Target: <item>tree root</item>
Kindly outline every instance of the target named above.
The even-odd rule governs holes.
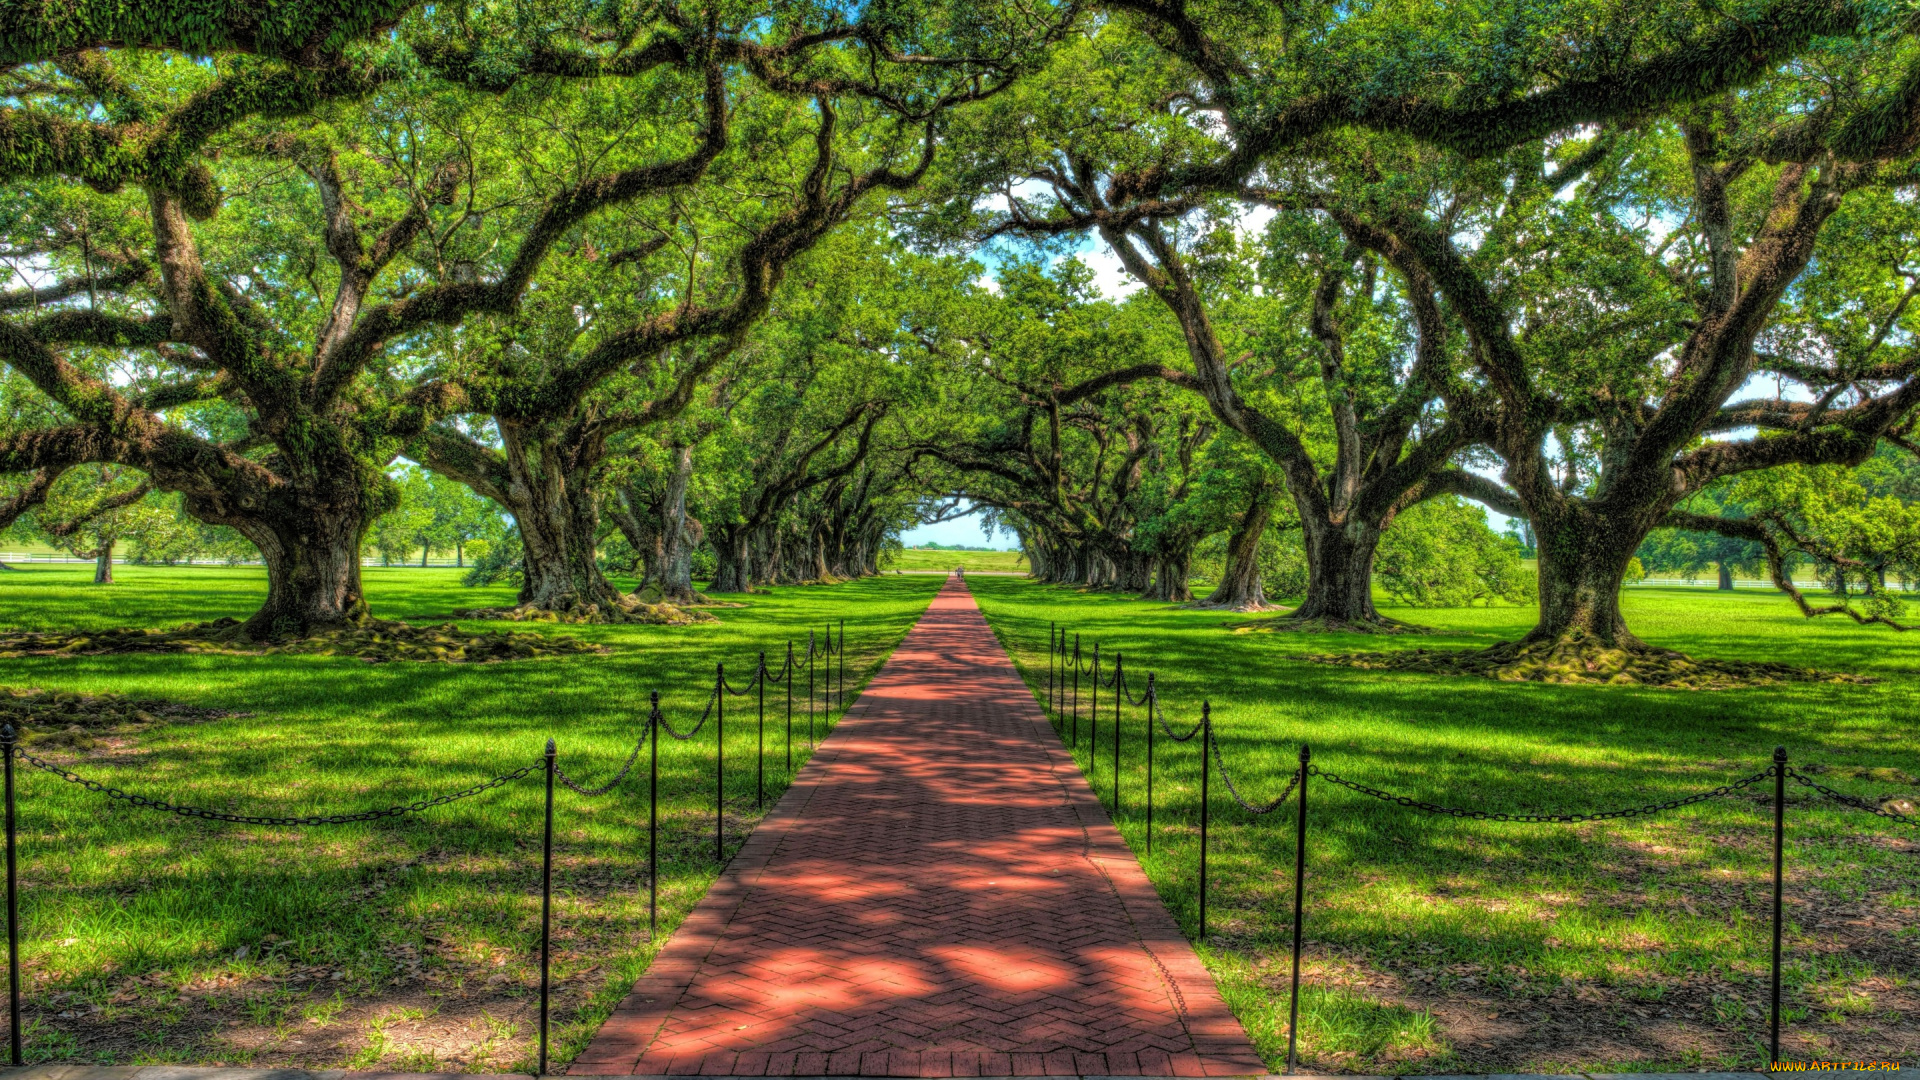
[[[1283,605],[1269,603],[1263,599],[1246,601],[1237,605],[1225,602],[1214,602],[1208,599],[1198,599],[1187,602],[1182,606],[1192,610],[1208,610],[1247,613],[1285,610]]]
[[[576,603],[564,609],[556,610],[529,604],[511,608],[460,609],[454,612],[455,617],[461,619],[551,623],[580,625],[631,624],[680,626],[719,621],[706,612],[663,602],[650,602],[635,594],[603,606],[596,603]]]
[[[114,694],[88,695],[39,689],[0,688],[0,722],[11,723],[27,745],[84,752],[95,748],[100,740],[129,736],[161,724],[196,723],[252,714],[199,707],[161,699],[133,699]]]
[[[142,653],[215,653],[231,655],[303,654],[352,657],[375,663],[397,661],[476,663],[610,652],[606,648],[576,639],[525,632],[464,632],[450,623],[421,627],[401,622],[369,619],[358,625],[322,630],[298,639],[261,641],[245,637],[240,620],[225,618],[211,622],[187,625],[171,631],[126,629],[87,633],[17,633],[0,635],[0,657]]]
[[[1227,624],[1227,628],[1236,632],[1347,633],[1393,635],[1416,635],[1435,633],[1431,628],[1384,618],[1374,622],[1354,622],[1326,617],[1298,618],[1288,615],[1269,618],[1250,620]]]
[[[1810,682],[1865,685],[1879,681],[1871,677],[1797,667],[1783,663],[1698,659],[1670,650],[1610,647],[1590,640],[1566,639],[1550,642],[1508,642],[1482,650],[1432,649],[1302,656],[1312,662],[1371,670],[1474,676],[1513,682],[1626,685],[1691,690],[1711,690]]]

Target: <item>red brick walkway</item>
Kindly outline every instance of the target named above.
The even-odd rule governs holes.
[[[1210,1076],[1264,1074],[1262,1062],[1054,733],[959,578],[947,586],[571,1069],[572,1074],[963,1076],[1092,1075]]]

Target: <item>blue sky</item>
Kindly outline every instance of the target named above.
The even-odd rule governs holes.
[[[983,546],[1001,550],[1017,550],[1017,542],[1010,536],[999,534],[989,541],[982,531],[980,516],[976,513],[971,513],[966,516],[932,525],[921,525],[902,533],[902,543],[909,547],[935,542],[947,545]]]

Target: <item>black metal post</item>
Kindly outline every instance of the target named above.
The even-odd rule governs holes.
[[[649,942],[657,940],[657,806],[659,729],[662,719],[659,707],[659,691],[653,691],[651,695],[652,730],[650,736],[649,793],[649,840],[648,863],[649,891]]]
[[[1155,674],[1150,672],[1147,696],[1147,735],[1146,780],[1147,797],[1146,814],[1146,851],[1151,856],[1153,840],[1154,776],[1155,735],[1157,703],[1155,684]]]
[[[810,749],[813,745],[814,735],[815,700],[815,670],[817,645],[815,631],[810,629],[808,657],[809,663],[809,681],[807,735]]]
[[[1207,859],[1209,820],[1209,789],[1212,736],[1210,722],[1210,702],[1203,700],[1202,739],[1202,766],[1199,877],[1199,938],[1206,937]]]
[[[758,669],[755,680],[757,692],[756,810],[764,805],[764,689],[766,670],[764,650],[759,652]]]
[[[724,867],[725,862],[724,849],[724,718],[726,691],[723,662],[716,665],[716,840],[716,861]]]
[[[18,939],[15,784],[14,764],[18,731],[9,723],[0,726],[0,753],[4,753],[4,815],[6,854],[6,904],[8,940],[10,1042],[10,1061],[15,1066],[24,1065],[20,1007],[20,973]]]
[[[1097,733],[1099,709],[1098,704],[1098,691],[1100,687],[1100,643],[1095,641],[1092,660],[1092,684],[1090,704],[1090,730],[1088,780],[1090,788],[1097,774],[1098,740]]]
[[[1294,887],[1294,916],[1292,952],[1292,983],[1290,1003],[1288,1054],[1286,1070],[1290,1074],[1297,1064],[1297,1039],[1300,963],[1303,939],[1303,900],[1307,823],[1307,797],[1310,757],[1310,747],[1303,743],[1299,755],[1296,855]]]
[[[1046,692],[1047,711],[1051,713],[1053,709],[1054,693],[1054,677],[1056,624],[1050,620],[1049,627],[1049,642],[1048,646],[1049,664],[1047,675]]]
[[[1061,718],[1064,689],[1064,669],[1061,664],[1061,658],[1064,652],[1064,631],[1061,631],[1052,645],[1052,654],[1050,658],[1050,705],[1056,725]]]
[[[1078,716],[1077,707],[1080,653],[1079,633],[1074,634],[1074,645],[1071,659],[1072,669],[1072,682],[1071,731],[1070,746],[1077,749],[1077,738]]]
[[[1054,681],[1054,688],[1052,708],[1057,728],[1064,727],[1064,711],[1066,688],[1064,658],[1066,654],[1066,641],[1064,628],[1062,629],[1054,646],[1054,654],[1052,658],[1052,665],[1057,671]]]
[[[793,657],[793,644],[790,638],[787,644],[787,657],[785,671],[786,713],[786,727],[785,742],[787,775],[791,778],[793,773],[792,752],[793,714],[792,692],[795,667]]]
[[[1113,815],[1117,826],[1121,803],[1121,784],[1120,775],[1122,731],[1121,716],[1122,705],[1125,695],[1123,654],[1116,654],[1114,668],[1115,672],[1114,685],[1114,711],[1113,800]]]
[[[545,764],[545,815],[543,839],[543,857],[541,919],[539,1044],[537,1075],[546,1075],[548,1059],[550,942],[553,811],[554,780],[556,764],[556,743],[551,737],[547,742]]]
[[[1787,756],[1784,746],[1776,748],[1773,755],[1774,796],[1772,939],[1770,1040],[1771,1052],[1770,1068],[1780,1060],[1781,962],[1783,930],[1783,872],[1785,779]]]

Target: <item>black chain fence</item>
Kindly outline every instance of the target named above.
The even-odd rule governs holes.
[[[1688,796],[1642,806],[1578,814],[1515,814],[1451,807],[1393,794],[1352,781],[1310,765],[1307,772],[1330,783],[1382,801],[1431,814],[1463,818],[1479,821],[1547,824],[1585,823],[1648,816],[1732,795],[1773,776],[1773,770],[1769,768],[1737,781]]]
[[[1154,842],[1156,744],[1160,735],[1178,745],[1201,739],[1198,874],[1198,937],[1207,936],[1208,858],[1212,774],[1217,771],[1233,804],[1256,818],[1273,814],[1292,798],[1297,808],[1292,1002],[1290,1008],[1288,1070],[1296,1063],[1298,987],[1306,859],[1308,782],[1313,777],[1360,795],[1426,814],[1487,822],[1525,824],[1586,824],[1651,816],[1740,795],[1771,779],[1774,817],[1772,1025],[1772,1060],[1779,1061],[1781,902],[1784,857],[1785,783],[1788,778],[1828,800],[1902,826],[1920,828],[1920,818],[1825,786],[1788,765],[1785,748],[1775,750],[1772,763],[1751,775],[1702,791],[1649,804],[1576,813],[1515,813],[1451,806],[1390,792],[1326,771],[1312,762],[1309,747],[1299,746],[1299,764],[1275,799],[1261,803],[1245,796],[1228,765],[1208,702],[1202,701],[1201,718],[1183,733],[1167,721],[1153,674],[1149,673],[1145,691],[1136,696],[1128,686],[1124,656],[1116,652],[1103,659],[1098,642],[1084,649],[1080,634],[1050,626],[1045,694],[1048,712],[1071,747],[1079,748],[1080,678],[1089,676],[1092,692],[1090,785],[1098,780],[1099,689],[1112,688],[1112,806],[1117,819],[1120,806],[1122,703],[1146,707],[1145,774],[1145,847],[1150,856]],[[1102,678],[1103,663],[1111,673]]]
[[[86,790],[140,808],[192,818],[238,824],[274,827],[303,827],[367,822],[415,814],[463,800],[527,777],[542,767],[539,762],[501,775],[459,791],[386,808],[350,813],[288,817],[245,815],[173,803],[126,792],[118,788],[84,777],[14,746],[13,752],[21,761]],[[0,734],[0,742],[11,745],[15,735],[10,724]]]
[[[643,750],[648,751],[648,864],[650,933],[658,933],[658,738],[662,731],[675,741],[692,741],[712,720],[715,725],[715,855],[725,863],[724,801],[725,781],[724,726],[726,699],[755,693],[758,728],[756,804],[764,803],[766,686],[775,685],[786,688],[787,764],[792,775],[794,692],[800,667],[806,667],[807,742],[812,745],[816,700],[830,722],[836,701],[844,709],[845,691],[846,626],[841,619],[837,636],[830,625],[821,644],[810,630],[805,651],[797,654],[792,641],[777,675],[759,654],[752,678],[737,688],[726,679],[724,665],[717,665],[700,718],[684,731],[676,729],[661,710],[658,691],[650,695],[650,709],[628,758],[606,783],[590,787],[562,770],[555,742],[549,738],[543,755],[534,762],[462,789],[384,808],[302,816],[252,815],[189,805],[132,793],[87,777],[31,753],[18,744],[19,733],[9,724],[0,724],[0,761],[4,762],[5,827],[10,988],[10,1058],[13,1065],[25,1064],[20,1011],[20,965],[18,939],[16,761],[116,803],[190,819],[271,828],[314,827],[373,822],[421,813],[466,800],[543,772],[545,780],[541,887],[539,1073],[547,1073],[551,926],[552,845],[555,783],[588,798],[610,795],[633,773]],[[824,684],[816,694],[816,666],[827,659]]]

